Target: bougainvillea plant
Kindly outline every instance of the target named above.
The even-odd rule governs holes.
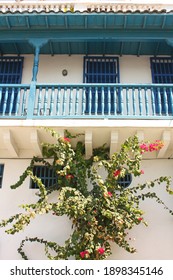
[[[170,178],[163,176],[152,181],[127,188],[124,188],[119,182],[127,173],[135,176],[141,176],[144,172],[140,166],[143,154],[147,152],[155,152],[161,149],[163,145],[162,141],[157,140],[153,143],[140,143],[137,136],[128,138],[121,147],[120,151],[115,153],[109,158],[108,150],[105,146],[95,149],[91,158],[85,159],[85,145],[79,141],[74,149],[71,144],[71,139],[78,136],[73,136],[66,130],[66,137],[61,137],[54,131],[50,130],[51,134],[56,140],[56,144],[44,143],[42,149],[43,158],[34,157],[28,167],[15,185],[11,186],[12,189],[19,187],[29,175],[39,188],[39,197],[37,203],[22,205],[23,211],[1,222],[1,227],[5,227],[9,224],[12,224],[11,228],[6,230],[7,233],[14,234],[24,229],[36,215],[41,215],[48,213],[59,216],[67,215],[72,223],[72,231],[70,236],[65,242],[64,246],[59,245],[53,241],[47,241],[36,237],[23,240],[18,250],[23,259],[28,259],[24,251],[25,242],[29,241],[42,243],[45,248],[45,253],[48,259],[54,260],[74,258],[77,260],[82,259],[95,260],[106,259],[111,253],[111,244],[116,243],[127,251],[132,253],[137,250],[129,245],[128,233],[134,226],[142,223],[146,225],[144,218],[142,209],[140,209],[140,201],[149,198],[154,199],[173,215],[173,211],[169,209],[151,188],[157,185],[164,184],[168,193],[173,195],[173,192],[170,187],[171,182]],[[33,168],[36,163],[40,163],[54,170],[57,175],[57,184],[50,187],[44,185],[41,179],[34,175]],[[57,202],[49,202],[49,195],[56,190]],[[101,176],[100,169],[105,169],[106,173],[106,178]],[[88,181],[92,187],[88,188]]]

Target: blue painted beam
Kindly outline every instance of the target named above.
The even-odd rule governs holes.
[[[69,30],[48,30],[36,31],[38,30],[18,31],[12,30],[1,31],[0,42],[17,42],[23,41],[27,42],[32,40],[34,43],[34,40],[54,40],[60,42],[77,42],[104,41],[113,42],[111,41],[120,42],[146,42],[151,41],[149,42],[161,41],[165,40],[169,42],[173,37],[173,31],[168,31],[166,32],[162,30],[160,31],[153,30],[147,31],[143,30],[141,33],[141,30],[116,30],[106,29],[108,30],[102,29],[98,30],[92,29],[83,29],[73,30],[67,29]]]

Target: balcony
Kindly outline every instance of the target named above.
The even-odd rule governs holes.
[[[13,84],[0,84],[0,118],[3,119],[86,119],[167,119],[172,119],[173,113],[173,88],[172,84],[89,84],[38,84],[34,83],[30,85],[28,84],[19,85]]]

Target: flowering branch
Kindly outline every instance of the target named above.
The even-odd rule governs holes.
[[[121,179],[130,173],[134,176],[140,176],[145,172],[140,168],[143,154],[147,152],[159,151],[163,146],[163,142],[157,140],[153,143],[140,143],[136,136],[128,138],[121,147],[120,151],[113,154],[111,158],[108,157],[108,151],[105,146],[95,149],[93,155],[90,159],[85,159],[85,148],[83,143],[78,142],[74,149],[71,145],[71,138],[78,137],[66,132],[66,137],[61,137],[51,130],[49,131],[56,140],[56,144],[43,143],[43,158],[33,158],[30,165],[12,188],[19,187],[28,176],[36,183],[39,189],[39,198],[37,203],[21,205],[25,212],[13,216],[9,219],[1,221],[0,227],[5,227],[12,222],[12,227],[5,232],[12,234],[24,229],[36,215],[42,215],[46,213],[51,213],[56,216],[60,216],[67,215],[71,221],[73,230],[70,236],[65,242],[64,246],[60,246],[55,242],[48,241],[37,238],[27,238],[21,242],[21,245],[18,251],[25,260],[27,257],[23,250],[25,242],[39,242],[45,246],[45,254],[48,259],[67,259],[73,255],[76,259],[106,259],[111,253],[111,243],[115,243],[129,252],[133,253],[137,250],[130,246],[127,236],[129,231],[136,225],[147,224],[143,216],[143,211],[140,207],[140,201],[147,198],[154,199],[173,215],[173,211],[167,207],[163,201],[155,193],[149,190],[163,183],[166,187],[166,191],[172,196],[173,192],[170,186],[171,182],[170,178],[162,176],[150,182],[124,188],[120,183]],[[36,162],[40,162],[44,165],[54,170],[58,176],[58,201],[49,203],[49,195],[56,187],[48,188],[43,184],[42,180],[33,174],[33,169]],[[106,178],[102,178],[100,174],[100,168],[104,168],[107,174]],[[88,179],[92,187],[90,191],[88,188]],[[47,160],[51,158],[52,164]]]

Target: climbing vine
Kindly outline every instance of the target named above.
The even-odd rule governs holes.
[[[26,242],[38,242],[44,245],[47,258],[53,260],[68,259],[73,256],[76,260],[83,259],[95,260],[106,259],[111,253],[111,244],[115,243],[129,252],[132,253],[136,251],[129,243],[127,236],[129,231],[136,225],[143,224],[147,224],[143,216],[143,212],[140,206],[140,201],[147,198],[154,199],[159,203],[173,216],[173,211],[168,208],[152,189],[157,185],[164,184],[167,192],[172,196],[173,192],[170,187],[171,179],[163,176],[147,183],[125,188],[118,182],[129,173],[135,176],[141,176],[145,172],[140,167],[142,159],[143,153],[157,151],[163,147],[163,143],[157,139],[154,143],[140,143],[137,136],[128,138],[122,145],[120,151],[115,153],[109,158],[108,149],[104,146],[93,151],[93,156],[87,160],[85,157],[85,147],[82,142],[78,142],[75,148],[71,146],[71,139],[79,136],[73,136],[67,130],[65,137],[61,137],[54,130],[48,130],[56,140],[56,144],[44,143],[42,147],[42,158],[34,157],[29,166],[20,177],[18,182],[10,188],[15,189],[22,185],[25,180],[29,176],[39,188],[38,199],[36,203],[22,205],[23,211],[1,222],[0,226],[5,227],[11,223],[11,228],[5,231],[9,234],[14,234],[24,229],[36,216],[51,213],[56,216],[60,216],[67,215],[72,223],[72,232],[62,247],[55,242],[49,241],[36,237],[23,239],[18,250],[23,259],[27,260],[28,258],[24,250],[24,246]],[[35,176],[33,170],[36,163],[41,163],[54,171],[57,175],[57,184],[50,186],[44,185],[41,179]],[[53,192],[58,190],[58,198],[56,202],[49,202],[49,195]],[[105,169],[107,175],[103,179],[100,170]],[[88,181],[93,188],[88,188]]]

